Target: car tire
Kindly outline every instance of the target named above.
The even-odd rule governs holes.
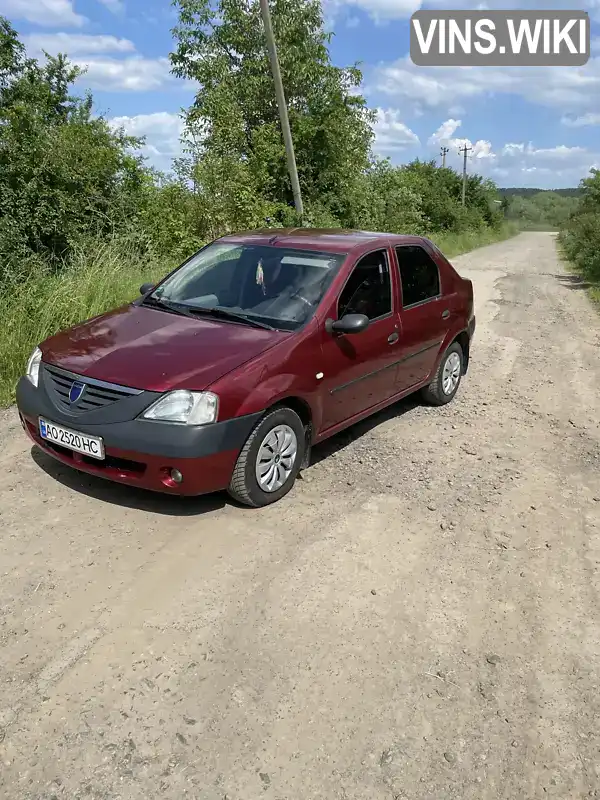
[[[239,455],[227,491],[234,500],[251,507],[262,507],[278,501],[290,491],[303,464],[306,447],[306,430],[299,416],[288,407],[278,406],[267,412],[253,429]]]
[[[448,347],[441,359],[432,381],[429,385],[422,390],[423,399],[430,405],[439,406],[449,403],[455,396],[460,385],[464,367],[464,354],[461,345],[455,342]]]

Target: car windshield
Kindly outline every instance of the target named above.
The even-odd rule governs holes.
[[[150,298],[177,304],[202,313],[221,312],[219,318],[226,319],[229,311],[232,321],[254,320],[279,329],[294,330],[305,324],[312,315],[345,258],[345,254],[322,252],[261,245],[225,243],[217,242],[202,250],[168,278],[151,294]]]

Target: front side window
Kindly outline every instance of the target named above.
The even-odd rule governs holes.
[[[191,311],[208,312],[212,309],[263,323],[276,328],[294,331],[311,317],[345,258],[344,254],[262,245],[216,242],[198,253],[159,286],[148,299],[175,304]]]
[[[338,319],[347,314],[364,314],[371,320],[387,315],[392,312],[391,283],[386,250],[380,250],[369,254],[360,259],[354,268],[340,295],[338,306]]]
[[[439,270],[435,263],[421,246],[401,246],[396,248],[396,253],[399,267],[402,291],[403,306],[407,307],[439,296],[440,290]]]

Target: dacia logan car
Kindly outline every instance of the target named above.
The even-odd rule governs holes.
[[[226,489],[239,502],[258,508],[278,500],[290,490],[300,470],[308,464],[311,446],[419,389],[429,403],[441,405],[452,400],[467,369],[475,323],[472,282],[460,276],[433,243],[424,238],[358,231],[299,229],[269,229],[222,237],[200,250],[156,285],[144,285],[135,301],[52,336],[37,346],[17,387],[17,403],[23,427],[33,441],[49,455],[81,471],[130,485],[181,495],[197,495]]]

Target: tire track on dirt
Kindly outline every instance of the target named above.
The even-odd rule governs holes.
[[[1,534],[0,629],[0,709],[19,705],[21,715],[2,715],[0,793],[29,800],[56,797],[172,798],[296,800],[384,800],[581,797],[600,790],[597,761],[600,522],[597,479],[598,363],[593,345],[600,326],[582,294],[564,287],[551,236],[527,234],[456,259],[458,268],[474,281],[478,325],[470,373],[454,404],[441,409],[424,408],[409,399],[316,449],[314,463],[286,501],[257,513],[222,504],[218,498],[178,503],[91,481],[31,459],[28,446],[14,423],[9,435],[15,473],[0,489]]]

